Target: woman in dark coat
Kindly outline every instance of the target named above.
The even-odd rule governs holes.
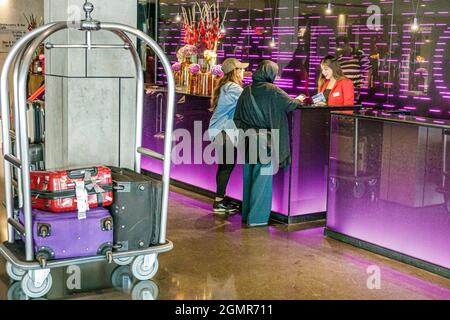
[[[282,90],[273,84],[279,69],[277,64],[268,60],[261,62],[253,75],[253,83],[244,89],[238,101],[234,117],[234,121],[237,128],[245,132],[251,129],[257,131],[265,128],[272,133],[272,148],[271,161],[265,164],[260,161],[259,156],[256,161],[251,161],[252,156],[249,152],[249,144],[246,142],[246,161],[244,165],[244,183],[242,213],[242,221],[250,226],[263,226],[268,224],[272,203],[272,178],[278,169],[278,166],[282,168],[288,165],[291,159],[289,141],[288,113],[294,110],[299,106],[300,102],[291,98]]]

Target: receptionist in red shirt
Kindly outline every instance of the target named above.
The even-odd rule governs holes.
[[[352,80],[346,78],[337,59],[332,56],[327,56],[322,59],[320,64],[321,72],[318,83],[319,93],[322,92],[328,102],[320,102],[319,105],[338,106],[354,106],[354,86]]]

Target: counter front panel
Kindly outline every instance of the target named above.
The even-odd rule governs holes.
[[[450,269],[450,177],[447,173],[450,167],[448,130],[442,127],[418,124],[389,119],[383,119],[383,115],[371,117],[354,115],[342,115],[332,114],[327,226],[329,230],[445,268]]]

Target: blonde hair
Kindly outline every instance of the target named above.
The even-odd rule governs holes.
[[[338,59],[332,56],[327,56],[321,60],[320,65],[323,65],[329,67],[333,72],[333,77],[337,80],[346,79],[346,77],[343,72],[339,63]],[[318,82],[318,88],[319,92],[326,81],[327,81],[321,70]]]
[[[211,100],[211,107],[210,111],[214,111],[216,109],[221,91],[222,87],[229,82],[232,82],[237,84],[242,87],[243,84],[241,79],[239,75],[239,72],[237,68],[236,68],[231,71],[223,76],[219,81],[218,85],[214,88]]]

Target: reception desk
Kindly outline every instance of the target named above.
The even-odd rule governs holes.
[[[371,111],[361,111],[353,114],[345,114],[332,111],[331,118],[330,171],[329,180],[328,207],[326,235],[445,276],[450,278],[450,166],[449,149],[450,122],[440,120]]]
[[[282,169],[274,176],[272,214],[271,218],[286,223],[324,219],[326,210],[329,132],[330,107],[321,107],[303,106],[291,113],[289,118],[290,124],[292,164],[286,168]],[[210,142],[202,138],[209,125],[209,121],[211,117],[209,97],[190,95],[178,91],[176,99],[177,103],[174,128],[178,134],[184,135],[189,133],[192,147],[192,155],[183,163],[172,164],[171,175],[173,183],[201,193],[212,195],[216,187],[216,175],[217,165],[205,164],[202,159],[202,152],[208,149]],[[143,146],[159,152],[163,150],[165,114],[165,94],[164,89],[155,89],[151,94],[146,94],[144,112]],[[242,200],[243,170],[243,165],[237,165],[232,174],[227,191],[227,195],[237,200]],[[142,160],[142,169],[151,174],[162,174],[162,164],[156,160],[146,158]],[[353,110],[357,107],[333,107],[333,110]],[[174,146],[183,141],[174,141]],[[182,158],[186,160],[186,155],[180,154]]]

